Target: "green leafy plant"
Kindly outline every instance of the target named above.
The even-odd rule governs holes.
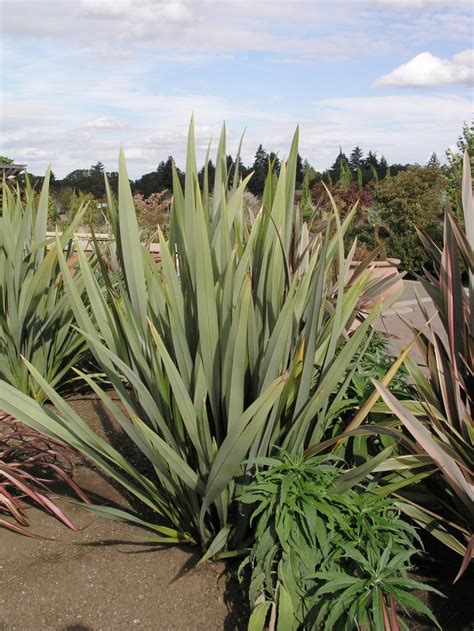
[[[389,340],[388,335],[377,330],[371,337],[369,344],[357,364],[349,391],[349,396],[353,395],[354,404],[367,398],[373,389],[372,379],[382,379],[387,373],[396,359],[389,347]],[[414,395],[414,389],[409,383],[409,376],[408,371],[403,364],[394,376],[389,385],[389,390],[399,398],[404,399],[411,399]]]
[[[443,331],[441,336],[431,324],[429,333],[415,330],[428,368],[428,375],[408,357],[406,363],[418,390],[420,403],[408,409],[377,383],[377,388],[388,406],[396,415],[414,439],[418,451],[425,452],[439,468],[439,473],[419,502],[411,502],[403,507],[418,523],[422,524],[435,536],[464,557],[458,577],[464,572],[472,558],[474,550],[474,397],[474,217],[470,163],[466,151],[464,161],[462,198],[464,217],[464,229],[449,210],[445,215],[443,245],[441,250],[422,232],[420,237],[434,265],[435,273],[427,273],[423,283],[436,308]],[[463,281],[462,263],[467,271]]]
[[[52,483],[63,482],[83,501],[89,503],[88,497],[72,479],[72,466],[68,457],[71,451],[66,445],[56,440],[48,439],[34,430],[24,426],[7,414],[0,412],[0,526],[27,536],[36,536],[27,528],[29,524],[23,498],[34,504],[56,518],[72,530],[79,530],[71,520],[52,500],[47,493]]]
[[[447,199],[447,180],[438,169],[419,167],[410,167],[393,177],[384,179],[376,189],[374,204],[379,220],[379,226],[375,228],[380,238],[384,232],[383,241],[388,256],[401,259],[401,269],[413,273],[419,273],[430,263],[430,259],[416,236],[416,228],[425,230],[439,244],[442,238],[442,218]]]
[[[276,180],[270,167],[258,216],[244,214],[243,196],[249,178],[240,181],[237,169],[231,179],[227,170],[225,127],[219,145],[212,193],[206,166],[200,190],[191,121],[188,145],[184,191],[175,172],[168,241],[160,232],[160,268],[142,244],[123,154],[120,158],[118,209],[106,181],[110,216],[120,271],[118,284],[101,258],[102,280],[99,284],[82,249],[78,246],[79,263],[93,317],[70,273],[60,247],[58,254],[67,294],[80,328],[104,374],[120,396],[124,410],[88,375],[82,375],[147,459],[156,475],[144,474],[95,434],[27,362],[30,372],[55,404],[56,412],[45,411],[5,384],[0,384],[0,405],[23,421],[76,447],[153,511],[156,517],[145,522],[138,517],[109,507],[90,507],[101,514],[137,522],[152,529],[159,542],[198,541],[208,556],[240,547],[249,535],[248,519],[236,518],[235,497],[248,482],[247,458],[271,455],[278,445],[296,453],[330,434],[355,367],[353,360],[367,342],[367,333],[382,307],[377,305],[352,335],[347,335],[365,295],[379,294],[377,282],[370,279],[368,258],[346,281],[354,249],[345,258],[343,236],[356,210],[354,208],[341,225],[336,207],[324,233],[311,235],[294,202],[298,132]]]
[[[87,343],[80,333],[72,327],[75,321],[72,309],[65,294],[63,281],[58,262],[58,251],[65,252],[66,260],[72,256],[72,234],[80,219],[82,212],[65,231],[56,244],[47,239],[48,195],[50,171],[48,169],[37,206],[35,202],[35,194],[28,183],[23,197],[18,187],[13,189],[4,181],[0,220],[0,378],[41,402],[45,397],[44,389],[32,378],[25,363],[20,358],[25,357],[49,384],[56,388],[64,383],[73,366],[77,365],[87,354]],[[77,269],[72,273],[68,268],[67,273],[78,292],[82,294],[82,281]]]
[[[257,631],[265,628],[289,631],[299,629],[323,629],[330,631],[341,629],[391,630],[410,628],[398,614],[409,615],[410,610],[421,612],[439,627],[430,609],[414,594],[414,590],[436,590],[410,578],[411,559],[418,551],[413,542],[420,541],[414,529],[401,519],[400,512],[391,500],[361,487],[354,469],[343,472],[343,462],[331,456],[322,456],[305,459],[282,452],[278,458],[255,460],[255,477],[239,501],[254,508],[252,518],[256,522],[255,543],[241,566],[241,573],[247,565],[251,568],[250,599],[253,608],[248,630]]]

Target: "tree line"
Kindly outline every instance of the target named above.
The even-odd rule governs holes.
[[[379,160],[376,151],[369,151],[365,156],[360,147],[354,147],[348,158],[341,149],[331,167],[321,172],[317,171],[307,160],[298,155],[297,163],[296,182],[297,189],[301,188],[306,177],[310,186],[320,181],[332,184],[347,176],[346,171],[352,178],[359,179],[361,187],[375,179],[381,179],[389,173],[396,174],[410,165],[393,164],[389,165],[383,155]],[[88,168],[74,170],[61,179],[51,176],[51,191],[57,193],[62,189],[71,189],[101,199],[105,194],[103,176],[104,166],[100,161]],[[170,155],[166,160],[161,161],[153,171],[144,174],[131,182],[133,192],[148,197],[154,193],[159,193],[165,190],[172,190],[173,163],[179,179],[183,182],[185,173],[174,162],[173,156]],[[267,151],[260,143],[251,165],[239,164],[239,173],[244,177],[253,172],[253,176],[249,181],[248,190],[259,197],[262,193],[269,167],[278,176],[281,163],[278,154],[272,151]],[[118,184],[118,172],[107,172],[112,190],[116,191]],[[235,168],[235,157],[227,155],[227,171],[232,175]],[[208,163],[208,173],[211,182],[214,178],[215,166],[211,158]],[[40,185],[43,177],[29,174],[30,179],[35,186]],[[199,172],[200,183],[202,181],[204,171],[204,165]]]
[[[403,269],[415,274],[428,264],[424,250],[420,245],[415,228],[422,228],[437,242],[441,242],[443,214],[447,206],[455,210],[461,208],[460,191],[462,156],[465,147],[470,153],[474,173],[474,124],[465,123],[455,149],[446,151],[446,161],[443,165],[436,154],[432,154],[426,164],[389,164],[383,155],[379,158],[376,151],[363,152],[358,145],[347,155],[340,147],[332,165],[320,173],[305,159],[298,155],[296,173],[297,201],[306,218],[314,217],[315,210],[323,223],[325,215],[331,212],[331,202],[326,193],[329,189],[342,218],[357,201],[357,212],[347,235],[348,245],[357,237],[358,245],[357,256],[361,257],[379,245],[382,257],[395,257],[401,260]],[[104,165],[100,162],[87,169],[76,169],[61,179],[51,176],[49,219],[51,226],[68,220],[84,204],[88,205],[84,225],[104,226],[107,222],[102,206],[105,200]],[[173,167],[183,184],[185,173],[174,165],[173,156],[158,163],[156,170],[145,174],[131,182],[139,222],[145,231],[159,223],[166,232],[173,184]],[[259,145],[251,165],[239,164],[239,174],[244,177],[253,172],[247,188],[255,197],[253,203],[256,211],[269,169],[277,176],[282,165],[278,154]],[[230,183],[233,179],[236,160],[229,154],[226,162]],[[112,190],[116,195],[118,186],[118,172],[107,173]],[[210,183],[214,180],[215,166],[211,159],[207,166]],[[33,184],[38,191],[43,177],[29,175]],[[198,176],[202,186],[204,171],[203,166]],[[8,158],[0,155],[0,161],[7,162]]]

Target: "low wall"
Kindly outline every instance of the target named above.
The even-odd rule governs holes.
[[[94,249],[92,234],[83,232],[74,232],[74,237],[85,251],[93,251]],[[102,243],[113,242],[114,238],[111,234],[103,233],[98,233],[94,236],[97,242]],[[147,245],[147,249],[153,254],[159,254],[160,249],[159,243],[151,243]],[[54,238],[57,233],[53,231],[49,231],[45,234],[47,238]],[[61,232],[57,234],[61,236]]]

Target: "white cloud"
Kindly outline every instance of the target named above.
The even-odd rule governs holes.
[[[259,143],[283,156],[287,151],[295,125],[301,123],[301,153],[320,168],[330,165],[340,144],[349,151],[355,144],[384,153],[390,161],[423,161],[433,149],[441,154],[458,136],[464,119],[469,120],[472,107],[469,99],[428,95],[373,98],[370,84],[381,70],[374,71],[373,60],[380,64],[385,55],[404,49],[407,60],[436,41],[441,52],[447,41],[455,41],[457,50],[471,45],[471,16],[465,1],[429,0],[294,1],[270,0],[188,0],[169,2],[162,0],[71,0],[65,12],[63,0],[0,0],[3,62],[2,152],[18,159],[22,157],[34,174],[42,172],[50,160],[58,176],[101,160],[110,169],[115,169],[119,146],[125,148],[132,178],[153,169],[171,153],[180,166],[184,165],[187,127],[191,112],[195,113],[198,154],[202,160],[211,134],[215,145],[223,118],[229,125],[229,153],[235,152],[241,131],[247,126],[243,160],[250,164]],[[447,62],[455,66],[470,65],[466,50]],[[392,58],[387,68],[393,68],[399,61]],[[351,61],[347,66],[337,62],[342,58]],[[367,94],[364,99],[350,97],[354,94]]]
[[[38,127],[46,127],[52,124],[62,124],[67,123],[71,116],[62,108],[50,105],[46,102],[42,103],[37,101],[30,103],[26,103],[12,98],[8,100],[2,94],[1,105],[1,128],[3,132],[10,132],[20,128],[27,128],[31,126]]]
[[[33,147],[26,147],[21,153],[21,157],[27,159],[31,159],[35,160],[40,159],[47,159],[48,157],[47,151]]]
[[[102,0],[98,3],[97,0],[82,0],[79,4],[79,12],[87,16],[110,18],[120,17],[129,12],[133,11],[132,3],[128,0]]]
[[[404,10],[413,8],[418,9],[426,7],[432,7],[438,5],[449,5],[453,0],[366,0],[366,2],[372,2],[383,6],[387,6],[391,8]]]
[[[396,47],[398,42],[387,42],[394,27],[393,15],[403,15],[401,8],[410,9],[409,27],[416,32],[416,42],[432,34],[432,25],[426,24],[422,18],[443,15],[442,7],[447,1],[416,0],[368,0],[358,3],[352,0],[325,2],[306,0],[261,0],[252,2],[239,0],[216,1],[212,0],[83,0],[79,2],[69,2],[68,11],[63,10],[64,0],[0,0],[4,8],[2,19],[2,31],[6,38],[64,39],[83,46],[99,48],[98,61],[104,54],[104,42],[109,43],[105,57],[114,58],[113,49],[117,51],[116,58],[133,55],[141,46],[151,47],[155,52],[167,50],[170,56],[186,52],[208,52],[262,51],[290,58],[316,61],[352,56],[357,52],[382,54],[389,46]],[[463,0],[453,9],[453,25],[469,22]],[[421,19],[421,28],[416,27]]]
[[[296,124],[300,123],[300,153],[321,170],[333,162],[339,146],[348,152],[356,145],[384,154],[390,162],[426,162],[426,156],[435,151],[442,156],[446,147],[451,145],[459,134],[463,121],[469,119],[472,105],[469,99],[450,95],[408,95],[365,97],[342,97],[317,100],[307,106],[304,114],[291,115],[282,111],[268,111],[261,116],[244,102],[235,105],[232,100],[207,94],[182,97],[158,97],[137,92],[136,101],[145,105],[140,111],[140,126],[112,129],[106,133],[96,127],[85,128],[81,121],[71,122],[65,129],[58,129],[52,121],[49,127],[21,126],[2,140],[2,151],[20,161],[26,162],[32,173],[42,173],[50,161],[57,176],[61,177],[77,168],[85,168],[100,160],[111,170],[116,170],[118,147],[124,146],[131,177],[137,177],[156,168],[159,162],[172,154],[180,167],[184,166],[185,161],[187,126],[191,112],[195,111],[198,160],[203,160],[209,139],[213,137],[213,152],[216,148],[222,117],[226,120],[228,131],[228,152],[234,154],[243,128],[247,127],[243,155],[244,163],[251,164],[257,145],[261,142],[266,149],[278,151],[280,156],[286,156]]]
[[[107,129],[105,130],[114,129],[120,129],[126,127],[126,125],[124,122],[112,117],[108,117],[104,116],[91,120],[87,121],[84,126],[87,129]]]
[[[451,60],[439,58],[428,52],[422,52],[406,63],[401,65],[376,81],[376,85],[383,86],[405,86],[428,87],[452,84],[469,84],[474,82],[474,49],[469,49],[454,55]]]

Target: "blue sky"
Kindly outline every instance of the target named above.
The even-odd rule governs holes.
[[[57,177],[102,160],[109,171],[115,169],[119,147],[124,146],[131,177],[151,171],[170,154],[183,166],[188,121],[194,111],[199,152],[202,159],[210,137],[217,139],[223,119],[228,127],[228,152],[235,152],[241,132],[246,128],[243,157],[250,164],[258,144],[285,156],[296,124],[300,124],[300,153],[320,170],[332,164],[340,145],[347,153],[356,145],[384,154],[390,162],[426,162],[433,150],[443,157],[446,147],[454,145],[464,122],[472,119],[473,91],[473,27],[471,2],[462,0],[335,0],[331,2],[262,0],[217,2],[209,0],[0,0],[2,41],[0,50],[2,67],[0,152],[28,165],[30,172],[41,173],[50,161]]]

